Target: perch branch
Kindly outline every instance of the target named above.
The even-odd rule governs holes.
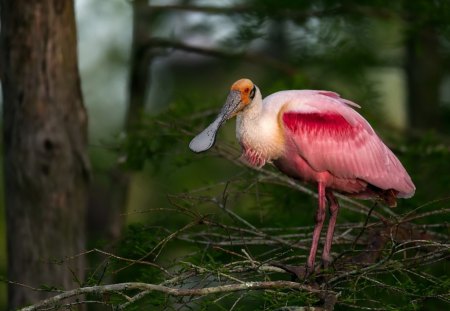
[[[299,290],[307,291],[311,293],[318,294],[328,293],[333,294],[333,291],[319,290],[306,285],[288,281],[258,281],[256,282],[247,282],[236,284],[229,284],[203,288],[195,288],[191,289],[181,288],[174,288],[161,285],[145,283],[135,282],[113,284],[78,288],[73,290],[66,291],[60,294],[44,300],[30,306],[20,309],[22,311],[32,311],[55,305],[60,306],[61,302],[66,299],[87,294],[101,294],[134,290],[164,293],[171,296],[202,296],[221,293],[226,293],[247,290],[265,290],[276,289],[280,290],[284,289]]]

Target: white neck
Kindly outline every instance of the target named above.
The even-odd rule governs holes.
[[[236,130],[237,139],[242,143],[243,143],[242,139],[246,139],[249,134],[255,129],[259,126],[259,120],[261,116],[263,107],[262,108],[263,102],[262,97],[260,92],[258,88],[256,87],[255,97],[249,105],[242,111],[237,115]]]
[[[246,148],[250,148],[254,150],[263,157],[267,162],[277,158],[281,153],[284,146],[283,139],[279,128],[277,114],[270,113],[265,109],[260,91],[257,87],[254,99],[252,101],[243,111],[238,114],[236,126],[236,136],[240,143]]]
[[[259,118],[261,115],[263,104],[262,96],[258,88],[255,85],[256,89],[255,95],[252,101],[238,116],[244,119],[249,119],[253,120]]]

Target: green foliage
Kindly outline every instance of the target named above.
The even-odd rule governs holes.
[[[246,281],[289,279],[287,274],[259,271],[252,266],[243,250],[260,265],[268,265],[272,262],[299,264],[304,263],[309,244],[316,199],[275,178],[268,178],[264,172],[255,172],[241,166],[238,161],[239,149],[232,136],[225,131],[215,147],[207,155],[193,155],[186,150],[189,139],[213,118],[216,108],[198,117],[189,113],[192,102],[181,100],[162,116],[147,118],[136,136],[132,134],[122,148],[131,164],[135,161],[156,180],[160,183],[169,185],[166,198],[154,202],[154,207],[166,210],[163,215],[149,211],[145,213],[146,225],[131,226],[119,252],[123,257],[139,259],[146,255],[161,241],[165,241],[158,258],[166,269],[177,271],[176,276],[182,278],[173,286],[200,288],[232,283],[237,280]],[[399,202],[399,207],[393,212],[380,205],[375,206],[375,211],[382,214],[394,224],[411,223],[414,232],[424,231],[432,236],[414,236],[412,240],[429,239],[430,244],[408,244],[403,237],[393,237],[383,245],[378,261],[373,264],[373,269],[363,265],[346,266],[349,260],[367,252],[367,244],[373,243],[375,237],[391,232],[371,218],[369,222],[370,230],[362,227],[372,203],[368,203],[366,212],[357,213],[352,209],[343,208],[338,221],[337,236],[344,235],[350,230],[349,238],[333,246],[339,267],[326,271],[322,277],[328,280],[339,278],[330,284],[320,283],[323,287],[339,293],[336,310],[346,310],[350,308],[376,308],[386,310],[414,310],[447,307],[450,278],[446,272],[448,265],[444,260],[446,251],[442,250],[435,259],[426,257],[436,249],[431,245],[450,233],[443,222],[447,207],[448,175],[441,172],[450,171],[450,154],[438,135],[427,133],[406,140],[398,135],[388,135],[389,142],[410,172],[419,190],[415,198]],[[171,308],[174,304],[204,310],[249,310],[271,310],[288,306],[320,306],[323,302],[322,297],[307,291],[276,290],[259,292],[253,291],[209,296],[201,298],[174,298],[169,300],[159,293],[131,305],[137,309],[152,303],[156,307]],[[146,268],[142,270],[135,266],[124,270],[122,280],[144,280],[163,283],[168,278],[159,271],[154,275]],[[290,83],[279,79],[278,85]],[[355,272],[347,277],[342,276],[349,271]],[[152,260],[153,256],[145,256],[146,260]]]
[[[198,183],[200,190],[190,187],[184,192],[169,191],[169,197],[155,206],[166,211],[148,211],[146,224],[132,225],[118,248],[118,254],[125,258],[153,260],[155,253],[148,255],[157,247],[159,255],[157,262],[171,271],[176,271],[176,277],[180,278],[175,287],[200,288],[232,283],[236,280],[248,281],[267,280],[281,280],[289,278],[287,274],[257,271],[248,261],[247,253],[260,265],[268,265],[273,261],[297,264],[304,262],[307,251],[297,245],[308,247],[316,201],[311,196],[291,188],[281,180],[267,178],[264,173],[238,168],[232,175],[217,168],[203,174],[205,178],[213,178],[218,174],[224,177],[218,182],[205,181]],[[336,310],[345,310],[349,308],[378,308],[386,310],[415,310],[447,306],[445,295],[449,290],[450,278],[445,272],[448,267],[441,254],[436,263],[426,256],[434,246],[409,244],[400,237],[393,243],[388,241],[380,252],[380,260],[386,262],[378,266],[376,262],[371,269],[356,265],[332,269],[322,278],[341,278],[326,287],[339,293]],[[151,143],[160,147],[152,149],[154,153],[138,152],[151,148],[135,149],[126,152],[135,152],[147,168],[158,163],[159,169],[151,169],[153,176],[161,182],[174,183],[167,173],[173,165],[182,170],[193,166],[192,172],[197,172],[209,158],[218,158],[217,164],[224,164],[227,147],[234,154],[231,158],[237,159],[239,152],[235,145],[222,140],[202,161],[196,162],[195,156],[182,151],[187,141],[184,133],[191,133],[194,125],[175,112],[177,126],[170,125],[175,119],[171,113],[159,118],[148,119],[142,133],[159,131],[148,140],[169,140]],[[271,310],[288,306],[319,306],[323,301],[321,297],[307,291],[276,290],[259,292],[254,291],[229,294],[218,294],[197,299],[184,297],[169,299],[163,294],[152,294],[130,306],[137,309],[151,305],[157,308],[171,308],[175,305],[195,308],[201,310],[227,310],[233,307],[237,310]],[[373,218],[369,223],[379,229],[363,230],[362,226],[367,213],[359,213],[343,208],[337,228],[337,235],[343,235],[351,229],[350,239],[334,245],[338,264],[366,252],[365,248],[372,238],[384,230]],[[447,201],[431,202],[442,190],[430,184],[429,192],[418,194],[419,198],[403,202],[395,216],[385,215],[391,221],[401,223],[408,217],[418,217],[412,222],[431,226],[425,231],[429,234],[448,235],[448,229],[442,225],[442,214],[422,216],[446,207]],[[432,148],[439,141],[432,136],[425,136],[401,153],[402,161],[408,166],[417,166],[417,158],[432,159],[425,164],[439,170],[449,165],[448,151]],[[120,272],[119,280],[139,280],[156,283],[165,281],[169,278],[156,269],[136,264]],[[425,187],[427,177],[413,171],[413,177],[419,188]],[[449,176],[442,174],[433,177],[438,185]],[[114,271],[128,264],[114,260]],[[362,236],[357,246],[353,245],[354,240],[361,230]],[[356,272],[347,277],[342,277],[349,269]],[[384,214],[382,206],[377,206],[375,210]],[[252,227],[246,224],[242,219],[250,223]],[[352,225],[361,227],[350,229]],[[144,144],[148,141],[142,136]],[[164,246],[155,247],[162,242]]]
[[[264,292],[262,299],[264,304],[262,310],[275,310],[280,309],[287,306],[304,306],[302,305],[312,306],[316,305],[321,301],[316,296],[306,292],[294,292],[289,292],[284,293],[276,292]]]
[[[163,265],[181,277],[176,286],[199,288],[232,283],[236,280],[248,281],[289,279],[287,274],[259,271],[251,268],[246,253],[259,264],[267,265],[274,261],[295,264],[304,262],[307,251],[297,245],[308,247],[316,199],[289,186],[283,181],[267,177],[264,172],[255,172],[239,166],[239,161],[232,161],[235,170],[221,170],[219,166],[239,157],[239,150],[232,138],[222,137],[208,155],[201,156],[201,161],[185,150],[189,136],[203,126],[191,121],[185,113],[187,104],[181,104],[179,110],[176,105],[166,115],[146,120],[141,131],[151,137],[142,136],[143,145],[159,146],[124,150],[133,153],[160,183],[170,183],[172,188],[177,188],[174,183],[185,183],[190,179],[175,180],[166,173],[173,168],[195,172],[192,178],[197,179],[201,174],[204,181],[181,186],[185,191],[169,191],[169,198],[157,203],[158,208],[167,209],[164,217],[149,211],[146,225],[130,228],[122,254],[135,259],[145,255],[159,241],[169,239],[161,249],[161,255],[165,260]],[[445,252],[436,258],[436,263],[426,256],[435,246],[410,243],[399,237],[393,243],[387,241],[380,252],[380,266],[375,262],[373,269],[358,265],[328,270],[322,277],[328,279],[339,278],[325,287],[339,293],[336,310],[346,310],[350,308],[378,308],[386,310],[416,310],[446,306],[450,280],[446,273]],[[437,244],[441,233],[448,237],[448,230],[442,223],[442,218],[447,212],[432,214],[440,208],[446,208],[447,200],[431,202],[445,193],[447,175],[436,173],[449,168],[449,150],[439,147],[440,139],[432,134],[411,139],[408,144],[394,136],[390,138],[405,165],[411,167],[427,166],[411,172],[418,189],[428,189],[409,201],[402,201],[394,216],[390,212],[384,216],[394,223],[402,223],[413,216],[413,228],[421,229],[414,224],[430,225],[426,232],[435,236]],[[248,310],[271,310],[288,306],[320,306],[323,302],[322,297],[307,291],[255,291],[209,296],[197,299],[175,298],[169,302],[156,294],[157,306],[185,305],[203,310]],[[382,237],[383,225],[377,225],[374,218],[368,222],[377,229],[363,230],[362,225],[367,216],[367,212],[358,213],[343,207],[338,224],[337,236],[351,230],[350,239],[332,246],[340,263],[344,264],[349,259],[365,253],[367,245],[378,234]],[[136,308],[148,305],[148,298],[135,304]],[[215,160],[212,170],[205,170],[205,163]],[[378,204],[374,211],[384,214],[387,210]],[[141,279],[139,273],[126,273],[133,279]],[[349,269],[356,272],[347,277],[342,276]],[[354,240],[361,230],[362,235],[356,246]],[[159,274],[156,280],[164,282],[164,275]],[[433,183],[427,182],[434,169]],[[150,232],[146,226],[161,228]],[[213,112],[201,119],[213,118]],[[156,170],[148,167],[159,166]],[[243,219],[255,227],[250,227]],[[353,225],[359,229],[349,229]]]
[[[172,74],[176,87],[171,104],[162,114],[142,117],[142,122],[113,144],[114,156],[105,161],[103,155],[96,164],[99,168],[119,157],[124,169],[146,176],[148,183],[135,181],[134,188],[144,188],[142,198],[130,208],[128,215],[139,222],[129,224],[123,237],[92,271],[86,285],[136,281],[158,284],[177,289],[196,289],[247,282],[289,280],[291,276],[274,268],[273,263],[301,265],[305,262],[311,238],[313,216],[317,202],[306,190],[314,188],[299,182],[295,187],[269,167],[257,172],[244,167],[239,160],[240,149],[235,140],[232,121],[221,130],[215,147],[204,154],[192,154],[187,147],[190,139],[213,119],[225,98],[230,83],[243,75],[252,78],[266,95],[282,89],[331,89],[362,105],[364,115],[398,155],[412,176],[418,190],[414,199],[400,201],[397,210],[389,210],[380,204],[345,202],[339,216],[334,247],[335,265],[305,284],[322,291],[331,290],[337,295],[336,310],[370,308],[388,310],[447,309],[449,304],[450,280],[448,273],[448,200],[450,161],[448,138],[434,132],[405,134],[392,129],[384,119],[379,91],[368,77],[373,68],[386,67],[402,68],[404,43],[410,34],[427,25],[434,25],[448,50],[448,13],[446,1],[352,1],[348,0],[298,1],[263,0],[246,2],[252,10],[222,18],[223,28],[230,27],[226,35],[218,41],[220,50],[231,53],[229,58],[195,63],[189,58]],[[149,292],[129,305],[126,310],[158,309],[239,310],[282,310],[287,307],[323,305],[325,298],[313,290],[284,289],[248,290],[231,293],[218,293],[203,297],[171,297],[159,292]],[[115,306],[127,303],[124,294],[135,298],[139,291],[133,290],[95,298]],[[214,22],[203,22],[190,26],[189,33],[211,35]],[[360,262],[361,255],[374,254],[370,263]],[[167,16],[162,14],[157,16],[160,27]],[[367,247],[378,243],[382,246],[374,251]],[[374,205],[373,214],[369,217],[368,212]],[[247,62],[240,59],[248,53]]]
[[[155,257],[153,250],[164,235],[163,228],[150,227],[143,224],[132,224],[127,229],[117,248],[117,254],[118,256],[132,260],[145,261],[152,261]],[[118,259],[112,259],[110,269],[116,272],[115,279],[119,282],[123,282],[132,280],[140,282],[157,283],[162,280],[161,272],[143,265],[126,263]]]

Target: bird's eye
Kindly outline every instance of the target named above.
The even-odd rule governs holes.
[[[256,89],[256,87],[254,86],[251,91],[249,95],[250,98],[253,99],[255,95]]]

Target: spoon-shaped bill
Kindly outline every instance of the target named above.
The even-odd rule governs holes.
[[[238,91],[233,90],[229,94],[226,102],[222,108],[220,112],[214,121],[200,133],[190,141],[189,148],[193,151],[197,153],[206,151],[214,145],[217,133],[221,125],[231,118],[238,109],[240,102],[240,95]]]
[[[189,148],[193,151],[197,153],[205,151],[211,148],[214,144],[218,129],[224,121],[223,122],[219,115],[213,122],[193,139],[190,141]]]

